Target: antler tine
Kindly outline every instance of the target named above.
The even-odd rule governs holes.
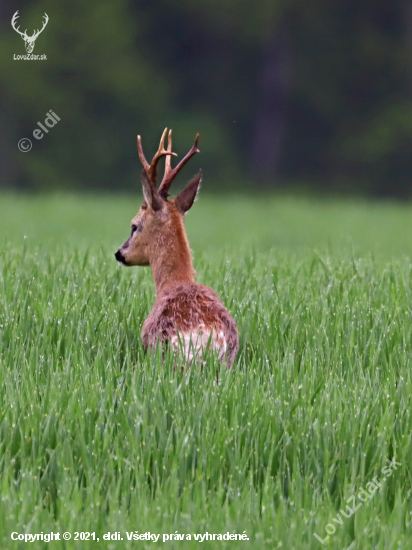
[[[151,163],[151,172],[152,180],[156,187],[157,175],[157,166],[158,162],[161,157],[166,155],[166,158],[170,157],[171,155],[178,156],[169,149],[169,145],[167,151],[164,147],[164,143],[167,132],[167,128],[165,128],[161,137],[158,150],[154,156]],[[169,163],[170,165],[170,160]]]
[[[173,181],[177,174],[190,159],[193,155],[200,152],[198,148],[199,133],[197,133],[194,144],[190,150],[187,154],[178,164],[174,169],[170,169],[170,161],[169,164],[169,169],[167,172],[165,169],[165,174],[159,188],[159,193],[166,201],[169,194],[168,192]],[[170,148],[171,146],[171,133],[170,135]]]
[[[154,156],[152,160],[150,166],[144,155],[141,143],[141,138],[142,137],[138,136],[138,149],[139,157],[145,170],[148,177],[152,184],[156,189],[157,171],[157,165],[160,158],[165,155],[177,155],[169,150],[165,150],[164,145],[165,138],[167,131],[166,127],[161,137],[158,150]]]
[[[137,137],[137,145],[139,157],[142,164],[147,174],[149,174],[150,170],[150,166],[146,159],[144,155],[142,146],[141,141],[141,137],[139,134]]]
[[[163,179],[164,179],[167,173],[171,171],[171,155],[167,155],[165,159],[165,168],[164,175]],[[172,129],[170,129],[168,135],[168,141],[167,152],[172,152]]]

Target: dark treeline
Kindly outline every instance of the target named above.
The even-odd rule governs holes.
[[[27,189],[130,189],[135,186],[140,170],[136,149],[136,133],[142,134],[147,157],[153,153],[164,126],[174,128],[174,149],[180,157],[191,147],[196,132],[200,132],[200,155],[191,170],[203,166],[208,188],[283,188],[297,185],[328,192],[363,193],[372,196],[412,196],[412,0],[345,0],[304,2],[297,0],[90,0],[15,2],[3,0],[0,6],[0,186]],[[50,20],[36,41],[33,54],[47,54],[47,61],[14,60],[14,56],[26,54],[24,42],[11,26],[11,18],[18,8],[20,30],[30,34],[41,26],[44,12]],[[57,113],[61,121],[39,140],[32,138],[38,122],[44,122],[49,109]],[[19,152],[17,142],[27,136],[34,144],[29,153]],[[193,174],[186,168],[187,179]]]

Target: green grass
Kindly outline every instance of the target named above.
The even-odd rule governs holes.
[[[0,257],[0,548],[25,548],[25,544],[10,541],[10,533],[95,532],[100,542],[32,542],[30,548],[153,548],[164,543],[127,541],[126,532],[176,533],[246,533],[250,541],[202,542],[204,548],[377,549],[394,550],[411,548],[412,374],[412,206],[284,198],[202,197],[188,215],[187,225],[199,280],[215,288],[239,324],[241,349],[232,370],[221,369],[217,385],[215,360],[211,356],[206,367],[174,372],[172,356],[163,360],[144,354],[139,333],[154,300],[154,288],[149,269],[124,269],[114,261],[113,253],[128,235],[128,225],[139,204],[138,197],[14,196],[0,196],[0,231],[4,244]],[[332,521],[350,498],[377,476],[383,488],[340,525]],[[381,469],[393,456],[401,464],[384,483]],[[167,548],[198,548],[193,540],[164,542]],[[326,537],[325,525],[333,523],[337,528],[323,546],[312,534]],[[123,542],[101,540],[106,532],[121,532]]]

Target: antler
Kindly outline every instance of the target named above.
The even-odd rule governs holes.
[[[194,144],[190,151],[187,154],[178,164],[173,170],[171,167],[171,161],[170,157],[166,157],[165,167],[165,171],[163,179],[159,188],[159,194],[163,199],[167,200],[169,194],[168,192],[172,183],[174,179],[178,173],[194,154],[201,152],[197,147],[199,138],[199,133],[197,133]],[[172,147],[172,130],[170,130],[168,137],[168,146],[167,151],[169,155]],[[163,134],[162,140],[164,136]]]
[[[44,15],[45,19],[42,29],[40,31],[38,30],[34,32],[31,38],[35,40],[44,29],[47,24],[49,19],[47,14],[45,13]]]
[[[18,9],[13,16],[11,22],[12,28],[23,37],[27,37],[27,29],[23,34],[19,29],[19,27],[16,28],[15,24],[19,16],[18,13]]]
[[[165,155],[171,156],[172,155],[177,155],[171,151],[171,147],[168,146],[168,148],[166,151],[164,147],[164,142],[167,131],[166,127],[161,137],[158,150],[154,156],[152,160],[150,166],[144,155],[141,142],[141,137],[139,134],[137,137],[137,144],[139,157],[150,182],[156,189],[157,173],[157,165],[160,158]],[[170,166],[170,159],[169,164]]]

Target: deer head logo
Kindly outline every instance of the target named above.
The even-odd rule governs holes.
[[[16,27],[16,21],[19,16],[17,10],[12,19],[11,24],[14,30],[21,35],[25,43],[25,46],[27,53],[32,53],[35,45],[35,42],[37,38],[47,25],[49,19],[47,13],[44,14],[44,18],[43,27],[39,30],[34,31],[32,36],[27,36],[27,28],[24,33],[20,32],[19,27]]]

